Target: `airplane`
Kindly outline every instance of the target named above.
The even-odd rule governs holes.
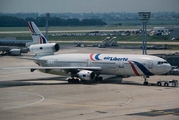
[[[27,69],[30,69],[31,72],[38,70],[45,73],[63,75],[68,75],[72,76],[68,78],[68,83],[77,83],[81,81],[97,81],[99,82],[103,80],[103,78],[101,75],[105,74],[108,75],[115,75],[121,77],[139,76],[143,76],[144,78],[144,85],[148,85],[148,83],[147,79],[149,76],[165,74],[171,70],[171,65],[165,60],[156,56],[147,55],[125,54],[108,54],[92,53],[86,54],[80,53],[58,54],[53,54],[61,48],[58,44],[54,43],[48,43],[47,39],[46,39],[35,24],[34,22],[28,22],[29,28],[31,32],[32,38],[35,38],[36,34],[39,34],[45,44],[40,44],[30,45],[29,50],[31,52],[35,54],[37,54],[32,58],[29,59],[32,60],[38,65],[40,66],[36,67],[29,67],[1,68],[1,70]]]
[[[6,55],[17,56],[22,54],[20,53],[25,53],[29,52],[28,46],[29,47],[30,45],[37,44],[42,44],[48,42],[41,36],[43,35],[40,31],[36,31],[40,34],[34,34],[34,33],[32,26],[30,22],[27,23],[27,24],[29,28],[31,31],[31,32],[33,39],[34,40],[23,40],[7,39],[0,39],[0,51],[2,52],[1,55]]]
[[[0,39],[0,49],[1,53],[0,55],[3,55],[1,56],[5,55],[16,56],[21,55],[21,53],[27,53],[28,51],[27,46],[26,48],[26,43],[27,43],[31,41],[33,40],[19,40],[5,39]]]

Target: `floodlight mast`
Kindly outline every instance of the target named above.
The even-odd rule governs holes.
[[[50,13],[46,13],[46,18],[45,16],[46,22],[46,38],[48,41],[48,20],[50,17]]]
[[[148,21],[150,18],[150,16],[151,12],[138,12],[139,16],[140,16],[140,20],[142,23],[142,45],[143,43],[142,48],[143,52],[141,53],[146,54],[147,54],[146,45],[147,44],[146,40],[147,26]]]

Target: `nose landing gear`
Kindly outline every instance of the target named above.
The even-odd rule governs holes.
[[[148,78],[150,77],[148,76],[143,76],[144,80],[144,84],[143,82],[144,85],[148,85],[147,77]]]

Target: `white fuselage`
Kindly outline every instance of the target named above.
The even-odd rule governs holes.
[[[171,70],[171,65],[168,63],[163,59],[155,56],[145,55],[139,55],[121,54],[61,54],[57,55],[53,55],[41,57],[36,57],[39,59],[36,63],[43,67],[91,67],[101,67],[102,69],[99,74],[119,75],[120,76],[149,76],[163,74]],[[45,60],[47,61],[45,62],[41,62],[40,60]]]

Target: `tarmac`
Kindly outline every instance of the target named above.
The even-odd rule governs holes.
[[[149,86],[143,86],[143,77],[138,77],[120,78],[113,76],[104,75],[104,81],[101,83],[88,83],[70,84],[65,80],[67,76],[60,76],[47,74],[36,71],[32,73],[28,70],[0,70],[0,119],[3,120],[50,120],[48,119],[55,120],[118,120],[122,119],[129,120],[179,120],[179,87],[162,87],[156,86],[156,81],[161,80],[178,79],[178,76],[153,76],[148,78]],[[124,53],[137,54],[142,54],[141,50],[107,48],[76,48],[72,46],[64,46],[58,53],[106,53],[116,53],[120,54]],[[6,56],[0,57],[0,67],[17,67],[36,66],[36,64],[29,60],[19,59],[21,57],[32,57],[31,53],[23,56],[17,57]],[[159,53],[169,53],[174,51],[149,50],[148,54]]]

